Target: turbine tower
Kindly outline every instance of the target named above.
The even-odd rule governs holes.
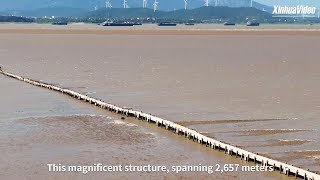
[[[208,7],[209,5],[209,0],[204,0],[204,6]]]
[[[143,0],[143,8],[147,8],[147,0]]]
[[[123,0],[123,8],[128,8],[129,7],[127,3],[129,2],[127,0]]]
[[[253,0],[251,0],[250,8],[251,7],[253,7]]]
[[[186,0],[184,0],[184,7],[186,11],[187,9],[188,1]]]
[[[154,13],[157,9],[159,1],[158,3],[157,0],[154,0],[153,7]]]

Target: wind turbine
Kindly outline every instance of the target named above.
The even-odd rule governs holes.
[[[184,0],[184,7],[186,11],[187,9],[188,1],[186,0]]]
[[[111,0],[107,0],[106,3],[106,8],[112,8]]]
[[[251,7],[253,7],[253,0],[251,0],[250,8]]]
[[[147,8],[147,0],[143,0],[143,8]]]
[[[204,0],[204,6],[208,7],[209,5],[209,0]]]
[[[128,8],[129,7],[127,3],[129,2],[127,0],[123,0],[123,8]]]
[[[98,10],[98,6],[96,5],[94,8],[95,12],[96,11]]]
[[[158,3],[157,0],[154,0],[153,7],[154,13],[157,9],[159,1]]]

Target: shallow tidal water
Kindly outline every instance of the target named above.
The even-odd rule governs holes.
[[[317,57],[318,36],[287,36],[283,35],[249,36],[238,35],[234,36],[213,35],[203,36],[138,35],[42,34],[0,34],[0,62],[4,69],[17,74],[72,89],[99,99],[119,105],[129,107],[180,123],[215,138],[291,164],[315,171],[319,171],[320,167],[319,115],[320,111],[319,82],[320,78]],[[15,161],[7,159],[9,166],[2,166],[8,177],[12,176],[16,163],[28,162],[33,167],[21,165],[25,172],[35,172],[43,177],[49,175],[44,170],[45,166],[33,160],[39,158],[41,162],[56,161],[75,163],[95,162],[100,156],[115,163],[120,161],[119,157],[127,157],[122,161],[141,163],[148,162],[162,164],[210,162],[217,161],[223,163],[236,161],[174,136],[163,131],[140,123],[129,125],[110,114],[56,93],[40,89],[2,77],[0,78],[2,98],[1,109],[1,127],[6,130],[1,131],[2,149],[13,157],[20,157]],[[225,175],[220,178],[247,178],[252,176],[245,173]],[[271,173],[262,177],[269,178],[283,178]],[[127,175],[123,174],[115,174],[110,177],[117,178]],[[159,154],[154,154],[160,150],[166,154],[165,158]],[[159,177],[154,174],[143,175],[143,177]],[[133,142],[125,139],[135,137]],[[127,132],[122,135],[113,132]],[[18,156],[22,150],[26,154]],[[55,148],[60,149],[56,155]],[[64,161],[65,156],[71,158]],[[181,175],[171,175],[176,178]]]
[[[115,166],[119,165],[126,166],[130,165],[139,166],[147,165],[172,167],[173,166],[202,165],[211,166],[229,164],[251,165],[239,160],[202,146],[175,135],[163,129],[132,119],[122,120],[117,116],[106,111],[68,97],[64,97],[60,94],[42,89],[2,76],[0,82],[2,89],[2,98],[0,112],[0,145],[1,155],[0,173],[2,179],[93,179],[127,179],[133,176],[142,179],[193,179],[197,178],[206,179],[241,179],[256,178],[262,174],[264,179],[285,178],[277,173],[227,172],[223,173],[217,172],[210,174],[206,172],[190,172],[174,173],[154,172],[150,173],[144,172],[89,172],[85,174],[78,172],[49,172],[47,164],[59,164],[67,166],[90,166],[98,163]]]

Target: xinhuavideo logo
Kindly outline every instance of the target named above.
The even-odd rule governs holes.
[[[306,6],[299,5],[297,6],[285,6],[275,5],[272,12],[273,16],[281,17],[282,16],[289,16],[287,17],[294,16],[299,16],[303,17],[306,16],[310,16],[315,17],[316,15],[316,11],[317,11],[316,7]]]

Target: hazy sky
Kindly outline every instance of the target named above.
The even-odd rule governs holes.
[[[320,7],[320,0],[255,0],[253,1],[259,2],[263,4],[272,5],[289,5],[287,6],[296,5],[302,5],[307,6],[305,5],[312,6]]]

